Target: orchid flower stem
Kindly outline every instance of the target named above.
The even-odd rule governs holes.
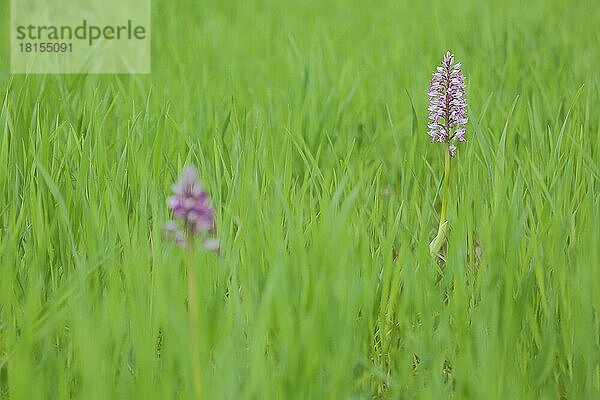
[[[200,366],[198,342],[199,338],[198,333],[198,298],[197,277],[195,269],[195,257],[187,257],[187,268],[188,298],[188,319],[189,329],[188,333],[189,337],[189,350],[192,373],[194,397],[196,399],[202,398],[202,380]]]
[[[443,245],[446,240],[448,228],[448,223],[446,218],[449,196],[449,184],[450,176],[451,158],[449,145],[447,145],[445,155],[445,166],[443,182],[443,191],[442,206],[437,234],[430,244],[430,254],[436,258],[440,257],[440,251]]]
[[[449,193],[449,181],[451,162],[451,158],[449,149],[449,145],[445,153],[445,164],[443,186],[443,192],[442,207],[440,217],[440,221],[438,231],[439,231],[444,223],[448,221],[446,219]]]

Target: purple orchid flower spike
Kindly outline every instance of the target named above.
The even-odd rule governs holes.
[[[429,97],[428,117],[430,120],[428,133],[432,142],[440,142],[448,144],[448,151],[453,158],[456,153],[456,146],[450,143],[467,141],[465,135],[466,131],[465,126],[468,121],[466,109],[467,105],[466,101],[465,82],[465,78],[461,71],[461,63],[455,63],[454,56],[448,51],[443,59],[442,63],[437,68],[433,75],[428,93]]]
[[[183,246],[185,246],[196,237],[202,237],[204,246],[208,250],[218,252],[219,248],[219,243],[217,239],[207,237],[216,234],[215,223],[215,212],[213,208],[208,194],[198,179],[198,173],[195,167],[188,166],[184,168],[178,182],[175,183],[172,188],[173,194],[168,198],[167,203],[172,215],[177,219],[181,221],[181,226],[173,221],[169,221],[164,228],[172,237],[175,242]]]
[[[428,133],[432,142],[446,143],[446,150],[443,189],[443,198],[437,235],[430,244],[430,253],[437,257],[441,257],[440,252],[445,242],[449,227],[446,218],[449,193],[449,182],[451,159],[457,155],[457,143],[466,141],[466,131],[465,127],[468,121],[466,108],[467,104],[466,99],[465,78],[461,71],[461,64],[456,62],[453,54],[448,51],[445,55],[440,66],[433,73],[428,93],[429,97],[428,117],[430,121],[428,125]]]

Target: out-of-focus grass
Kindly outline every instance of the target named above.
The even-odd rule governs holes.
[[[485,4],[476,0],[425,4],[317,0],[299,2],[243,1],[155,1],[153,5],[153,73],[148,76],[10,76],[6,47],[0,51],[0,387],[3,399],[192,398],[189,339],[199,342],[204,398],[355,398],[592,399],[600,396],[600,179],[599,10],[593,2],[534,1]],[[469,140],[453,164],[448,263],[442,270],[428,255],[428,245],[436,230],[443,149],[428,142],[426,131],[426,90],[431,71],[448,48],[455,52],[467,75],[470,107]],[[169,217],[164,199],[183,164],[196,163],[217,207],[222,255],[196,254],[200,299],[200,336],[188,338],[184,265],[181,250],[161,238],[161,224]]]

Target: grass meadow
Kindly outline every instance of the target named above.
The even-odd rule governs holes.
[[[153,1],[151,75],[11,75],[8,54],[9,1],[1,0],[0,13],[0,399],[600,399],[600,8],[595,1],[481,1],[425,2],[334,0],[274,1]],[[444,164],[444,146],[430,143],[427,134],[427,90],[432,71],[448,49],[454,52],[467,79],[469,121],[466,142],[453,160],[448,215],[450,227],[445,265],[429,256],[429,243],[437,231]],[[221,253],[187,252],[163,237],[163,224],[170,218],[166,200],[182,168],[194,164],[215,205]],[[198,291],[197,327],[191,331],[186,301],[189,285],[186,263],[192,266]],[[199,379],[194,379],[193,359],[200,365]]]

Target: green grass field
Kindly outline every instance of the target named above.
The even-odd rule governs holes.
[[[600,398],[600,66],[600,8],[595,1],[418,2],[317,0],[293,1],[153,1],[151,75],[9,75],[8,0],[1,0],[0,73],[0,397],[10,399],[596,399]],[[427,137],[427,90],[431,73],[448,49],[455,53],[467,78],[469,108],[468,141],[453,161],[448,217],[450,226],[446,264],[442,268],[428,252],[439,218],[445,150]],[[194,163],[213,198],[221,244],[220,256],[200,250],[188,253],[163,238],[162,225],[171,217],[165,201],[183,165]],[[188,327],[186,260],[191,260],[198,289],[198,324],[193,338]],[[199,364],[201,380],[193,380],[194,360]]]

